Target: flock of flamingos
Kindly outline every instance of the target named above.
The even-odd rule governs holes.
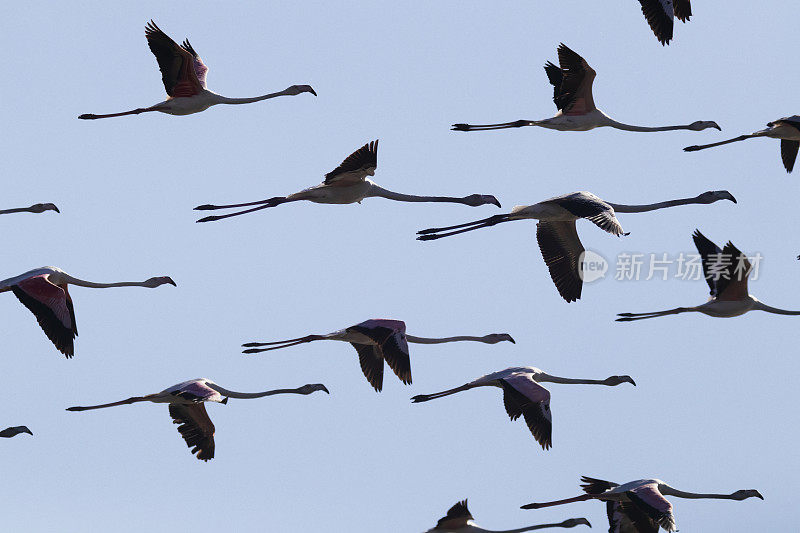
[[[418,240],[434,240],[514,220],[535,219],[537,241],[555,287],[567,303],[580,299],[582,291],[582,255],[584,250],[576,230],[576,220],[585,219],[614,236],[627,236],[615,214],[644,212],[689,204],[710,204],[724,200],[737,202],[729,191],[708,191],[693,197],[640,205],[615,204],[584,191],[566,194],[476,221],[419,231]],[[376,392],[382,389],[385,362],[402,383],[411,384],[412,378],[408,343],[431,344],[454,342],[515,343],[509,334],[428,338],[409,335],[400,320],[371,319],[335,332],[309,335],[280,341],[246,343],[244,353],[257,353],[318,341],[331,340],[347,342],[355,348],[363,374]],[[451,202],[473,207],[501,204],[493,195],[477,194],[461,197],[407,195],[384,189],[370,179],[377,167],[377,139],[353,152],[318,185],[288,195],[237,204],[197,206],[196,211],[235,210],[226,214],[204,217],[197,222],[211,222],[301,200],[325,204],[350,204],[375,196],[403,202]],[[484,125],[453,124],[453,131],[477,131],[534,126],[563,131],[584,131],[603,126],[638,132],[720,129],[714,121],[699,121],[686,125],[641,128],[612,120],[595,106],[591,89],[596,74],[585,59],[562,43],[558,48],[558,65],[548,61],[544,69],[553,88],[557,114],[551,118]],[[243,104],[283,96],[316,93],[309,85],[293,85],[285,90],[251,98],[227,98],[206,89],[207,68],[188,40],[178,45],[151,21],[145,31],[147,42],[158,63],[168,98],[155,105],[112,114],[83,114],[77,118],[89,120],[152,112],[180,115],[196,113],[218,104]],[[660,529],[677,531],[672,506],[665,497],[729,499],[763,498],[757,490],[741,490],[728,494],[698,494],[678,490],[657,479],[642,479],[621,484],[583,477],[583,495],[561,500],[523,505],[526,510],[594,499],[606,503],[611,533],[655,533]],[[74,355],[74,341],[78,334],[70,286],[101,288],[133,286],[151,288],[176,283],[166,275],[139,282],[96,283],[76,278],[55,267],[43,267],[0,281],[0,292],[10,291],[33,313],[46,336],[68,359]],[[198,459],[206,461],[214,458],[214,428],[203,402],[226,403],[229,398],[248,399],[280,394],[307,394],[328,389],[321,383],[255,393],[233,392],[207,379],[193,379],[154,393],[99,405],[70,407],[68,411],[83,411],[141,402],[165,403],[185,442]],[[511,420],[523,418],[534,439],[546,450],[551,447],[552,420],[549,392],[540,383],[607,385],[636,384],[630,376],[613,376],[603,379],[572,379],[551,375],[532,367],[513,367],[486,375],[468,383],[444,391],[413,396],[412,402],[425,402],[479,387],[490,386],[502,389],[504,406]],[[710,299],[701,305],[644,313],[620,313],[617,321],[632,321],[694,311],[714,317],[734,317],[755,309],[778,314],[800,315],[800,311],[788,311],[767,306],[748,293],[747,278],[752,265],[730,241],[721,249],[698,230],[693,235],[710,291]],[[755,137],[780,138],[783,165],[791,173],[800,143],[800,115],[771,121],[766,129],[718,143],[685,148],[694,151]],[[668,44],[672,36],[674,17],[686,22],[691,14],[690,0],[640,0],[643,13],[661,44]],[[431,531],[488,531],[476,525],[465,500],[454,505]],[[552,527],[569,528],[590,523],[584,517],[512,530],[520,532]],[[59,211],[54,203],[0,211],[0,213]],[[0,438],[31,432],[25,425],[0,430]]]

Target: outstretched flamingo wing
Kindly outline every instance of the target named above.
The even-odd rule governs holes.
[[[609,533],[658,533],[659,527],[658,523],[650,519],[646,513],[630,502],[608,501],[606,505],[609,524]]]
[[[656,484],[650,483],[636,488],[626,493],[632,504],[647,516],[651,520],[656,524],[656,530],[660,526],[667,531],[671,532],[676,531],[676,526],[673,514],[673,509],[671,504],[659,491]]]
[[[673,33],[675,10],[673,4],[673,0],[639,0],[640,2],[642,11],[651,29],[659,41],[662,45],[667,44],[673,37]],[[681,5],[681,17],[686,15],[685,6]],[[681,4],[687,4],[690,2],[686,0]],[[689,15],[692,13],[689,7]]]
[[[215,447],[214,436],[215,428],[207,413],[203,402],[191,405],[169,404],[169,412],[174,424],[179,424],[178,430],[193,454],[196,454],[199,460],[208,461],[214,457]]]
[[[78,335],[75,321],[74,310],[71,299],[66,290],[50,282],[47,278],[47,273],[26,279],[11,287],[13,292],[23,305],[33,313],[43,331],[59,351],[69,358],[73,356],[74,352],[73,340]]]
[[[190,97],[200,93],[203,89],[203,85],[198,78],[195,68],[195,58],[190,52],[180,46],[168,36],[151,20],[146,27],[145,33],[149,48],[155,56],[158,62],[166,92],[171,97]]]
[[[537,442],[546,450],[552,446],[552,422],[549,404],[550,400],[550,395],[549,391],[534,381],[530,374],[518,373],[499,380],[504,392],[504,405],[508,414],[512,421],[523,416],[528,427]]]
[[[539,247],[552,279],[560,295],[569,303],[580,299],[581,295],[583,282],[581,256],[585,250],[579,239],[574,221],[558,221],[556,222],[538,222],[536,228],[536,236]]]
[[[376,343],[378,356],[385,361],[396,375],[406,384],[410,384],[412,380],[408,345],[405,334],[405,323],[399,320],[377,319],[371,319],[347,328],[348,331],[354,331],[366,336]],[[381,373],[383,367],[381,362]],[[371,361],[370,357],[367,361]]]
[[[787,172],[792,172],[800,147],[800,141],[783,139],[781,141],[781,153],[782,161]]]
[[[748,295],[748,277],[752,266],[744,254],[729,241],[724,247],[722,252],[725,260],[730,262],[726,270],[726,274],[729,279],[726,285],[720,292],[718,296],[718,300],[739,301],[745,299]]]
[[[561,43],[557,50],[561,74],[560,80],[552,68],[545,67],[550,81],[554,86],[554,101],[558,109],[568,115],[582,115],[596,109],[593,101],[592,86],[596,73],[580,55]],[[560,81],[559,85],[555,85],[554,81]]]
[[[206,77],[208,70],[208,68],[197,53],[193,48],[187,39],[185,39],[181,46],[185,50],[191,54],[193,58],[193,63],[195,74],[202,88],[207,88]]]
[[[324,184],[331,184],[335,183],[348,184],[354,183],[362,181],[368,176],[373,176],[377,166],[377,157],[378,139],[366,144],[354,152],[349,156],[334,170],[326,174]]]
[[[466,527],[468,521],[474,519],[467,507],[467,500],[465,499],[457,503],[450,508],[447,513],[446,516],[438,520],[436,527],[437,529],[450,530],[455,530]]]
[[[382,391],[382,386],[384,366],[384,360],[379,347],[376,345],[351,343],[358,353],[360,366],[364,375],[372,387],[378,392]]]
[[[685,23],[689,20],[692,15],[690,0],[673,0],[674,6],[674,11],[675,17]]]

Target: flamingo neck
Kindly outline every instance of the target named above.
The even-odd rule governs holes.
[[[621,213],[635,213],[651,211],[671,207],[682,205],[705,203],[698,197],[671,200],[650,204],[637,205],[615,204],[608,202],[615,211]]]
[[[710,494],[686,492],[675,489],[667,485],[659,485],[659,491],[662,495],[671,496],[688,499],[736,499],[735,494]]]
[[[620,130],[638,132],[657,132],[692,129],[690,125],[660,126],[662,127],[648,127],[625,124],[614,120],[606,116],[605,125]]]
[[[800,315],[800,311],[786,310],[781,309],[772,307],[767,305],[763,303],[756,299],[753,308],[755,310],[759,310],[775,314],[790,315]]]
[[[467,205],[467,198],[432,196],[423,196],[403,194],[384,189],[374,184],[372,184],[366,197],[380,197],[396,201],[411,202],[439,202],[458,203]]]
[[[458,336],[439,338],[432,338],[418,337],[410,335],[406,335],[407,342],[422,344],[435,344],[465,341],[469,341],[489,343],[488,336],[479,337],[475,336]]]
[[[261,96],[242,98],[232,98],[216,95],[216,103],[225,104],[230,104],[232,105],[252,103],[281,96],[288,94],[286,90],[278,92],[266,94]]]
[[[73,285],[91,288],[103,288],[126,287],[148,287],[145,282],[125,282],[103,283],[99,283],[82,280],[73,277],[66,274],[60,274],[60,282],[65,282]]]

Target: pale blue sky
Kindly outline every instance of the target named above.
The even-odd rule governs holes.
[[[2,169],[6,184],[0,208],[54,201],[63,212],[2,217],[2,279],[51,263],[80,278],[96,281],[142,280],[155,275],[172,275],[178,288],[72,290],[80,336],[69,362],[52,347],[28,311],[9,293],[0,298],[3,346],[0,368],[5,397],[1,426],[27,424],[35,434],[2,441],[4,530],[29,532],[166,531],[216,527],[229,531],[425,531],[457,500],[467,497],[478,522],[495,530],[586,515],[600,532],[605,529],[605,507],[593,502],[536,511],[520,511],[520,504],[577,495],[580,474],[619,481],[658,476],[681,490],[718,492],[757,487],[767,499],[740,502],[672,500],[681,532],[791,531],[796,519],[796,344],[797,318],[754,313],[727,321],[690,314],[637,323],[614,323],[614,315],[704,303],[708,289],[703,281],[598,282],[585,286],[582,301],[566,305],[553,286],[534,239],[534,222],[518,222],[435,242],[416,242],[415,231],[499,213],[493,206],[404,204],[375,198],[350,207],[295,203],[227,221],[197,226],[195,204],[258,200],[312,186],[352,151],[374,138],[381,139],[376,183],[399,192],[438,195],[495,194],[505,209],[584,189],[615,203],[647,203],[727,188],[740,200],[619,217],[629,236],[617,240],[588,223],[578,223],[584,245],[611,258],[622,252],[693,252],[691,233],[697,227],[720,245],[730,239],[745,252],[765,256],[751,293],[773,306],[800,310],[795,175],[785,175],[777,141],[760,139],[689,155],[682,148],[760,130],[767,121],[797,113],[796,33],[779,31],[800,14],[795,3],[767,0],[753,17],[751,1],[697,2],[690,24],[676,24],[674,44],[662,48],[649,30],[635,1],[447,1],[432,2],[105,2],[8,4],[0,44],[5,53],[0,114],[5,130]],[[450,123],[546,118],[555,112],[543,66],[563,40],[598,71],[594,94],[598,106],[618,121],[657,126],[716,119],[724,131],[632,134],[611,130],[567,134],[535,128],[466,134],[448,131]],[[414,336],[511,333],[518,344],[412,346],[412,387],[387,374],[383,394],[374,393],[361,374],[354,350],[344,343],[316,343],[256,356],[240,355],[239,343],[330,332],[375,316],[403,319]],[[124,111],[164,100],[160,74],[143,36],[150,17],[176,41],[188,37],[209,67],[209,88],[226,96],[253,96],[308,82],[320,95],[289,97],[177,118],[156,113],[84,123],[77,114]],[[216,459],[204,464],[190,455],[163,406],[145,404],[87,413],[66,413],[67,406],[106,402],[152,392],[201,375],[243,392],[324,382],[332,394],[232,402],[207,409],[217,428]],[[410,396],[448,388],[512,365],[533,365],[558,376],[598,378],[630,373],[638,387],[550,386],[554,416],[553,449],[544,453],[521,422],[509,423],[498,390],[476,390],[426,404],[411,405]]]

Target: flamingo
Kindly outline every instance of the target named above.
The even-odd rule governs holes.
[[[412,380],[409,353],[408,342],[420,344],[436,344],[452,342],[470,341],[494,344],[504,341],[515,343],[514,339],[507,333],[486,335],[481,337],[471,336],[459,336],[439,338],[428,338],[406,335],[406,326],[403,321],[387,319],[370,319],[345,329],[322,335],[313,335],[281,341],[269,342],[251,342],[241,345],[247,348],[243,353],[252,354],[279,349],[319,340],[334,340],[348,342],[356,349],[364,376],[377,392],[382,391],[384,360],[401,381],[405,384],[411,384]],[[266,349],[261,346],[271,346]]]
[[[616,321],[623,322],[639,320],[689,312],[698,312],[712,317],[727,318],[739,316],[755,309],[775,314],[790,315],[800,315],[800,311],[783,310],[766,305],[748,293],[747,279],[752,267],[747,258],[729,241],[722,250],[699,231],[695,230],[693,237],[695,244],[701,257],[704,274],[710,289],[710,297],[708,302],[694,307],[681,307],[669,310],[644,313],[619,313]]]
[[[508,530],[488,530],[480,527],[475,524],[472,516],[467,506],[467,500],[462,500],[451,507],[443,518],[439,519],[436,526],[425,533],[442,533],[454,531],[465,533],[518,533],[556,527],[571,528],[581,524],[592,526],[586,518],[573,518],[565,520],[561,523],[543,524]]]
[[[581,480],[585,494],[572,498],[550,502],[523,505],[521,509],[535,509],[594,499],[607,502],[607,512],[610,526],[609,533],[657,533],[660,527],[669,532],[677,531],[671,503],[663,496],[671,496],[690,499],[728,499],[740,501],[751,497],[764,498],[756,489],[740,490],[730,494],[703,494],[680,491],[671,487],[659,479],[642,479],[620,485],[612,482],[591,478],[583,476]]]
[[[200,112],[218,104],[245,104],[282,96],[292,96],[307,92],[316,95],[315,91],[308,85],[293,85],[282,91],[250,98],[230,98],[222,96],[206,89],[206,76],[208,69],[187,39],[180,46],[168,36],[151,20],[146,26],[145,33],[149,48],[156,57],[168,99],[146,108],[138,108],[130,111],[108,114],[82,114],[77,118],[88,120],[140,114],[140,113],[156,111],[172,115],[187,115]]]
[[[54,211],[60,213],[59,209],[54,204],[50,203],[38,203],[29,207],[8,209],[4,210],[0,210],[0,214],[11,214],[20,212],[41,213],[45,211]]]
[[[752,138],[761,137],[767,137],[781,139],[781,156],[784,167],[788,174],[792,172],[800,146],[800,115],[793,115],[795,116],[786,117],[767,123],[767,128],[748,135],[742,135],[738,137],[723,141],[704,145],[695,145],[684,148],[684,151],[689,152],[697,151],[730,143],[737,142]]]
[[[186,381],[170,387],[158,393],[138,396],[115,402],[100,405],[69,407],[67,411],[81,411],[98,409],[147,401],[155,403],[167,403],[174,424],[179,424],[178,430],[193,454],[197,454],[197,459],[207,461],[214,458],[215,447],[214,436],[215,428],[207,413],[203,402],[212,402],[227,404],[228,398],[251,399],[280,394],[298,394],[307,395],[317,391],[330,392],[323,384],[309,384],[293,389],[282,389],[253,393],[243,393],[228,390],[208,379],[201,378]]]
[[[290,202],[305,200],[322,204],[346,204],[359,203],[367,197],[381,197],[402,202],[437,202],[458,203],[474,207],[486,204],[491,204],[501,207],[495,196],[475,194],[464,197],[417,196],[398,193],[381,188],[366,176],[373,176],[377,167],[377,157],[378,139],[366,144],[351,154],[334,170],[326,174],[324,182],[285,197],[275,197],[259,201],[227,205],[212,205],[208,204],[197,206],[194,210],[213,210],[257,206],[246,210],[219,216],[209,216],[196,221],[199,222],[209,222],[252,212]]]
[[[33,433],[27,426],[17,426],[13,427],[9,427],[1,431],[0,432],[0,438],[11,438],[19,434],[24,433],[30,434],[32,437]]]
[[[621,130],[639,132],[656,132],[678,130],[687,130],[698,131],[710,128],[721,129],[717,123],[712,121],[697,121],[687,125],[655,127],[645,127],[625,124],[615,121],[595,107],[592,94],[592,86],[596,73],[582,57],[562,43],[558,48],[559,67],[548,61],[544,67],[549,80],[554,87],[554,95],[553,100],[559,112],[553,117],[541,120],[520,120],[506,123],[482,125],[458,124],[452,125],[452,130],[461,131],[470,131],[491,130],[529,126],[536,126],[563,131],[586,131],[600,127],[610,127]]]
[[[48,266],[32,270],[20,275],[0,281],[0,293],[11,290],[21,303],[33,313],[45,334],[60,352],[70,359],[74,354],[73,340],[78,336],[72,299],[68,291],[68,285],[96,288],[103,288],[132,286],[154,288],[164,284],[177,285],[169,276],[154,277],[142,282],[95,283],[74,278],[57,267]]]
[[[582,191],[556,197],[528,206],[516,206],[510,212],[463,224],[439,228],[432,228],[418,231],[418,240],[432,240],[514,220],[537,219],[537,239],[542,255],[560,295],[568,302],[577,301],[581,296],[583,277],[583,255],[585,250],[578,237],[575,221],[581,218],[589,220],[605,231],[617,236],[626,235],[614,213],[636,213],[689,204],[709,204],[722,200],[729,200],[736,203],[736,199],[727,191],[708,191],[693,198],[676,199],[653,204],[639,205],[614,204],[603,200],[592,193]]]
[[[649,25],[659,42],[663,45],[667,45],[673,37],[674,17],[685,23],[688,22],[692,14],[690,0],[639,0],[642,11]]]
[[[602,380],[564,378],[550,375],[535,367],[512,367],[497,372],[491,373],[458,387],[440,392],[412,397],[412,403],[424,402],[482,386],[491,386],[503,389],[503,399],[506,411],[512,422],[522,416],[536,441],[546,450],[552,447],[552,421],[550,407],[550,393],[539,382],[548,382],[566,384],[590,384],[614,386],[627,382],[636,385],[630,375],[612,376]]]

